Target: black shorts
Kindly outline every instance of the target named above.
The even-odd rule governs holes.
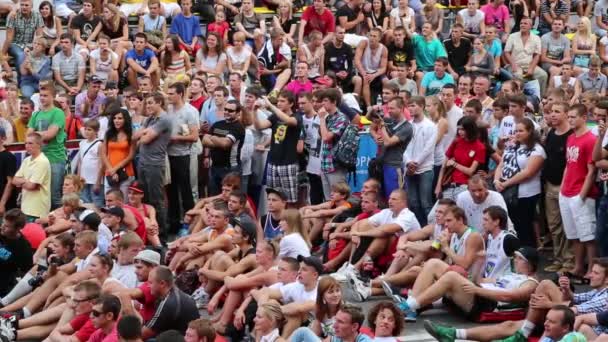
[[[469,320],[476,321],[479,317],[481,313],[487,312],[491,312],[495,310],[497,306],[497,302],[493,300],[483,297],[479,296],[475,296],[473,305],[468,313],[460,307],[449,298],[444,296],[443,303],[451,309],[464,316]]]

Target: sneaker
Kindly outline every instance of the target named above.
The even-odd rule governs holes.
[[[562,269],[563,267],[563,265],[557,261],[550,265],[544,268],[545,273],[546,272],[552,272],[550,273],[556,272]]]
[[[413,309],[412,311],[406,301],[403,301],[399,303],[398,302],[397,306],[404,314],[405,318],[405,322],[416,322],[417,318],[417,314]]]
[[[394,293],[397,292],[389,283],[382,279],[381,284],[385,295],[392,299],[394,302],[398,304],[404,301],[405,299],[398,294]]]
[[[208,304],[210,300],[210,297],[202,287],[200,287],[194,291],[191,296],[194,300],[196,304],[196,305],[199,310],[206,309]]]
[[[428,320],[424,320],[424,327],[427,332],[434,337],[437,341],[442,342],[454,342],[456,338],[456,329],[452,327],[445,326],[433,323]]]
[[[4,319],[0,319],[0,335],[4,337],[10,341],[14,341],[16,336],[14,327],[13,326],[10,320]]]

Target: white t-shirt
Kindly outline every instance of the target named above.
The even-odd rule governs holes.
[[[97,180],[99,169],[101,165],[99,155],[99,148],[103,142],[97,139],[90,142],[87,140],[81,140],[79,144],[79,154],[78,158],[80,159],[79,176],[83,178],[86,184],[95,184]]]
[[[368,220],[374,227],[378,227],[382,225],[389,224],[395,224],[399,225],[402,229],[405,234],[411,231],[415,231],[421,229],[420,225],[413,212],[410,211],[409,208],[404,208],[396,217],[390,209],[384,209],[378,213],[373,215]]]
[[[294,303],[300,303],[310,301],[316,301],[317,293],[317,287],[316,285],[312,291],[306,291],[305,286],[298,281],[282,286],[280,289],[283,304]]]
[[[511,115],[507,115],[507,116],[503,118],[500,124],[499,129],[499,135],[498,135],[500,139],[508,139],[515,134],[516,125],[515,121],[517,120]],[[534,124],[535,130],[540,130],[540,127],[536,121],[528,117],[528,118],[532,120],[533,124]]]
[[[399,27],[403,26],[407,29],[409,29],[411,24],[411,21],[414,19],[415,13],[413,9],[409,7],[407,9],[407,16],[403,19],[402,20],[401,15],[403,15],[400,11],[398,7],[391,10],[390,15],[394,20],[395,24],[395,27]]]
[[[136,288],[139,284],[137,277],[135,273],[135,264],[125,265],[121,265],[117,262],[114,263],[110,276],[116,279],[122,283],[122,284],[128,288]]]
[[[233,69],[239,70],[243,70],[246,62],[251,56],[251,50],[248,45],[245,45],[240,52],[236,52],[236,49],[233,47],[229,47],[226,52],[226,53],[232,64]]]
[[[466,8],[459,11],[458,14],[463,20],[464,31],[468,33],[475,34],[480,34],[480,26],[482,21],[484,20],[485,16],[484,12],[478,9],[472,17],[469,12]]]
[[[414,136],[408,144],[403,155],[403,161],[405,165],[410,162],[418,162],[418,167],[415,174],[421,174],[428,171],[432,171],[434,164],[434,155],[435,143],[437,132],[437,126],[428,118],[424,117],[422,121],[419,122],[411,121],[414,129]]]
[[[303,238],[299,233],[293,233],[283,236],[280,241],[279,248],[279,257],[289,257],[296,258],[300,255],[306,257],[310,256],[310,249]]]
[[[97,248],[95,248],[85,259],[81,260],[79,260],[76,264],[76,271],[79,272],[84,270],[87,268],[91,261],[93,256],[97,255],[99,253],[99,249]]]
[[[510,147],[506,149],[503,155],[503,165],[501,178],[506,180],[511,178],[516,174],[526,168],[531,157],[539,156],[543,159],[547,158],[546,154],[543,148],[540,144],[536,144],[532,149],[528,149],[525,145],[520,145],[515,151],[515,147]],[[541,170],[538,170],[534,175],[518,185],[518,198],[525,198],[540,194],[541,190]],[[518,165],[519,171],[516,169]]]
[[[321,175],[321,164],[320,153],[321,147],[320,124],[320,120],[317,114],[311,118],[309,118],[304,115],[302,117],[303,121],[305,134],[305,138],[304,142],[309,152],[309,157],[306,172],[317,175]]]
[[[105,139],[105,135],[108,129],[108,117],[106,116],[99,116],[97,119],[99,123],[100,127],[98,133],[98,139],[102,139],[101,140]]]
[[[498,206],[507,211],[507,207],[503,197],[500,193],[490,190],[484,202],[478,204],[474,202],[472,197],[469,191],[462,192],[456,197],[456,205],[464,210],[467,220],[468,225],[480,231],[483,231],[482,221],[483,223],[483,211],[490,206]],[[511,224],[510,219],[509,220],[509,224]]]
[[[106,60],[101,60],[101,52],[99,48],[94,50],[90,54],[90,58],[95,60],[96,67],[96,71],[95,75],[96,75],[104,81],[108,79],[109,74],[112,70],[112,60],[119,57],[115,52],[111,51]]]
[[[457,133],[457,124],[459,120],[463,117],[463,110],[454,104],[451,109],[447,112],[446,116],[448,121],[448,128],[444,138],[448,140],[447,146],[449,146],[455,138]]]

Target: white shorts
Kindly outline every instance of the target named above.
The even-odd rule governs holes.
[[[144,2],[140,3],[125,3],[121,4],[119,9],[124,15],[124,16],[128,17],[133,14],[136,14],[138,10],[142,7],[143,3]],[[148,13],[149,11],[147,7],[147,6],[143,8],[145,9],[144,13]]]
[[[579,240],[582,242],[587,242],[595,239],[596,231],[595,199],[587,198],[582,202],[580,196],[568,197],[559,193],[559,202],[560,212],[566,237],[569,240]]]
[[[57,5],[55,9],[55,14],[60,17],[64,18],[68,18],[69,16],[76,15],[76,12],[75,12],[71,9],[64,3],[61,3]]]
[[[181,8],[179,4],[178,3],[166,2],[161,2],[161,7],[162,11],[164,14],[165,18],[167,18],[172,17],[175,12],[181,12]]]

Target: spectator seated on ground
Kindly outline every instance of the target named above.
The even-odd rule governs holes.
[[[300,326],[315,309],[315,305],[319,275],[323,272],[322,263],[317,257],[303,257],[301,256],[297,258],[300,263],[300,270],[297,282],[284,285],[278,288],[262,288],[259,293],[253,295],[259,305],[263,305],[270,300],[279,300],[282,304],[281,311],[285,313],[286,322],[281,335],[285,340]]]
[[[128,187],[128,201],[127,205],[136,209],[138,213],[142,216],[145,225],[147,241],[151,245],[156,247],[161,245],[159,237],[159,229],[156,217],[156,212],[153,206],[143,203],[144,195],[143,187],[136,181]]]
[[[540,335],[543,322],[550,320],[555,317],[549,316],[553,308],[557,305],[569,306],[572,313],[577,316],[603,312],[608,298],[608,292],[606,291],[607,281],[608,260],[604,258],[599,258],[594,260],[590,277],[590,285],[592,290],[581,293],[573,293],[569,278],[564,276],[560,277],[557,284],[550,280],[544,280],[539,283],[534,292],[530,297],[529,308],[524,321],[507,321],[496,325],[471,328],[466,330],[432,324],[424,324],[432,335],[440,337],[442,341],[453,341],[457,338],[473,340],[498,340],[506,342],[517,341],[524,341],[532,335]],[[603,328],[595,325],[594,330],[601,334]]]
[[[381,295],[385,292],[382,289],[382,282],[385,282],[391,286],[399,281],[403,274],[415,266],[420,266],[424,262],[434,257],[439,258],[443,255],[436,245],[432,246],[434,242],[438,241],[439,237],[445,229],[444,224],[444,216],[448,208],[455,205],[455,201],[448,199],[440,199],[437,203],[435,213],[435,222],[429,224],[420,230],[411,232],[401,236],[397,244],[395,258],[386,272],[383,276],[373,279],[371,283],[372,289],[371,295]]]
[[[334,217],[340,214],[353,206],[348,200],[350,193],[350,189],[347,183],[338,183],[331,186],[331,196],[329,201],[317,205],[305,206],[299,209],[302,216],[304,228],[308,231],[310,240],[314,242],[321,237],[323,230],[323,226]]]
[[[330,340],[337,339],[344,341],[348,341],[371,342],[373,338],[360,332],[362,326],[365,319],[365,315],[360,307],[349,304],[343,304],[336,314],[333,326],[334,331],[334,335]],[[294,331],[291,340],[294,341],[323,341],[313,331],[306,327],[301,327]],[[397,317],[393,317],[395,320]]]
[[[80,206],[80,199],[77,193],[70,193],[72,194],[67,194],[62,197],[62,206],[59,208],[53,211],[45,218],[36,219],[35,223],[41,224],[48,236],[53,236],[64,232],[71,227],[70,217]]]
[[[352,249],[351,238],[351,229],[353,225],[376,214],[380,211],[379,204],[378,193],[371,191],[363,193],[361,197],[361,213],[355,216],[349,216],[343,223],[330,222],[325,224],[323,228],[323,239],[329,241],[328,252],[328,259],[323,268],[328,271],[334,271],[340,267],[344,262],[348,261]]]
[[[121,222],[120,222],[126,231],[135,231],[145,244],[147,242],[147,235],[146,228],[143,216],[139,212],[138,210],[131,206],[124,203],[124,194],[118,189],[112,189],[106,193],[106,208],[110,208],[114,207],[122,209],[123,215]]]
[[[383,210],[367,219],[365,219],[354,224],[351,230],[351,242],[353,246],[351,254],[350,261],[356,269],[360,269],[367,256],[373,260],[384,254],[393,255],[399,236],[410,232],[419,230],[420,226],[415,216],[407,207],[407,196],[404,190],[399,189],[393,191],[390,195],[388,202],[388,208]]]

